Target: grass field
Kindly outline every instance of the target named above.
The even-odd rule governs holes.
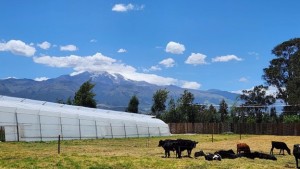
[[[121,169],[126,168],[130,169],[153,168],[163,169],[186,168],[190,169],[197,168],[247,168],[251,169],[264,168],[276,168],[280,169],[285,168],[295,168],[295,161],[293,155],[278,155],[279,150],[274,149],[274,153],[278,160],[276,161],[257,159],[252,160],[247,158],[227,159],[220,161],[207,161],[202,157],[196,159],[192,158],[184,157],[180,159],[175,158],[175,154],[171,153],[171,158],[163,158],[164,152],[162,148],[157,146],[160,139],[175,139],[179,138],[186,139],[190,139],[198,142],[197,147],[193,150],[192,154],[196,151],[202,150],[207,153],[216,151],[222,149],[233,149],[236,153],[236,144],[240,142],[245,142],[250,146],[251,150],[260,152],[269,153],[271,146],[271,141],[273,140],[286,142],[290,149],[292,150],[294,144],[300,143],[300,136],[273,136],[243,135],[241,141],[239,135],[214,135],[214,143],[211,139],[211,135],[175,135],[168,137],[138,138],[107,139],[87,140],[61,141],[61,153],[58,155],[57,142],[0,142],[0,168],[70,168],[109,169]],[[183,154],[186,155],[186,150]]]

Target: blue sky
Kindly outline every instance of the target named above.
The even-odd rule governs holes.
[[[122,74],[125,78],[133,80],[141,80],[160,85],[177,85],[183,87],[203,90],[214,89],[233,91],[251,88],[256,85],[265,84],[261,77],[264,69],[275,56],[271,54],[271,50],[277,45],[292,38],[299,37],[300,33],[299,11],[300,1],[294,0],[285,1],[281,0],[268,1],[254,0],[184,0],[161,1],[157,0],[145,1],[108,1],[104,0],[76,1],[61,0],[43,1],[30,0],[24,1],[4,0],[0,2],[1,19],[0,38],[0,78],[5,79],[10,77],[43,80],[67,74],[73,75],[85,71],[97,73],[105,71]]]

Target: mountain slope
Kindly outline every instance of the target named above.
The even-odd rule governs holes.
[[[96,74],[83,73],[73,76],[65,75],[44,81],[36,81],[29,79],[12,79],[0,80],[0,95],[3,95],[19,97],[55,102],[61,99],[65,100],[69,97],[73,98],[74,94],[85,81],[90,80],[96,84],[93,90],[96,95],[95,98],[99,107],[104,108],[124,111],[127,106],[130,99],[135,93],[140,101],[139,109],[145,112],[149,111],[152,105],[152,96],[157,90],[166,88],[169,92],[169,96],[175,99],[179,98],[182,93],[183,93],[184,89],[176,86],[159,86],[143,82],[134,81],[125,79],[124,77],[118,74],[111,74],[104,72],[105,73],[94,75]],[[225,99],[228,104],[233,103],[238,95],[233,93],[217,90],[212,90],[205,91],[195,90],[188,90],[195,95],[195,103],[206,104],[219,104],[222,99]]]

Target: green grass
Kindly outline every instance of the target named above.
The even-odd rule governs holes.
[[[276,168],[280,169],[285,168],[295,168],[295,161],[293,155],[277,155],[279,150],[275,149],[274,153],[278,160],[276,161],[257,159],[238,158],[233,160],[229,159],[224,159],[221,161],[207,161],[202,157],[196,159],[192,158],[184,157],[180,159],[175,158],[175,154],[171,153],[171,158],[163,158],[164,152],[162,148],[157,146],[160,139],[175,139],[179,138],[186,139],[190,139],[199,142],[193,152],[201,150],[207,153],[212,153],[221,149],[232,149],[236,152],[236,144],[240,142],[245,142],[250,146],[251,150],[260,152],[269,153],[272,140],[283,141],[292,149],[293,144],[300,143],[300,136],[273,136],[243,135],[241,141],[238,135],[231,134],[229,135],[214,135],[214,141],[213,143],[211,135],[202,135],[175,135],[168,137],[138,138],[107,139],[87,140],[61,141],[61,154],[58,154],[56,141],[48,142],[0,142],[0,168],[57,168],[62,169],[67,168],[82,169],[129,169],[152,168],[167,169],[172,168],[185,168],[189,169],[198,168],[208,169],[213,168],[247,168],[251,169]],[[186,155],[186,150],[183,154]]]

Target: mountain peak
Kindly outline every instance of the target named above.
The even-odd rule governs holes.
[[[95,85],[93,92],[96,94],[95,99],[99,107],[124,111],[128,104],[130,99],[134,94],[139,98],[139,110],[149,112],[152,105],[152,99],[153,95],[157,90],[166,88],[174,99],[179,98],[182,93],[183,93],[184,89],[177,86],[160,86],[141,81],[134,81],[125,79],[121,74],[112,74],[108,72],[103,72],[96,74],[87,72],[83,72],[75,75],[63,75],[46,81],[22,80],[18,79],[0,80],[0,95],[4,95],[18,97],[54,102],[58,100],[66,100],[70,97],[72,98],[76,92],[84,82],[91,80]],[[229,92],[214,89],[206,91],[194,90],[188,90],[195,95],[195,103],[204,103],[219,104],[221,100],[225,98],[228,103],[234,102],[237,95]]]

